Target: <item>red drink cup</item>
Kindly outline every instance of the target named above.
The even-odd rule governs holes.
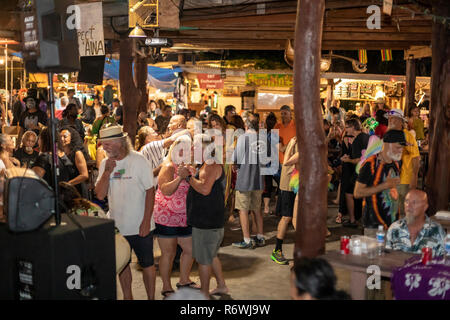
[[[423,247],[422,250],[422,263],[423,265],[427,265],[432,259],[432,255],[433,251],[431,247]]]
[[[349,236],[341,236],[341,254],[348,255],[350,251],[349,244],[350,240]]]

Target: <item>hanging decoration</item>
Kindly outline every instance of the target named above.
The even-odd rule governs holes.
[[[381,57],[382,61],[391,61],[393,60],[392,55],[392,50],[390,49],[384,49],[382,50],[381,51]]]
[[[363,64],[367,64],[368,60],[367,55],[367,50],[363,49],[361,50],[359,50],[359,61]]]

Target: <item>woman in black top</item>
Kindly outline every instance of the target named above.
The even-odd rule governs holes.
[[[61,128],[69,126],[73,127],[81,137],[82,141],[84,141],[85,134],[84,127],[81,120],[77,118],[78,116],[78,109],[75,103],[70,103],[64,110],[62,114],[62,120],[58,123],[58,127]]]
[[[225,294],[229,292],[225,282],[222,271],[222,267],[217,255],[221,243],[223,239],[225,206],[224,198],[225,174],[222,165],[214,163],[210,164],[204,163],[194,178],[190,175],[190,171],[185,167],[180,167],[178,174],[182,177],[186,176],[186,180],[190,185],[186,201],[187,224],[192,226],[192,256],[198,262],[202,293],[208,296],[211,294]],[[213,292],[209,293],[209,288],[211,269],[216,278],[217,287]]]
[[[22,144],[20,148],[14,151],[13,156],[20,161],[22,167],[32,168],[39,154],[37,151],[33,150],[33,148],[36,144],[38,139],[36,134],[32,131],[26,131],[22,137]]]
[[[39,135],[38,142],[40,153],[35,162],[32,169],[37,175],[48,183],[52,187],[54,187],[52,172],[52,144],[51,133],[49,128],[44,128]],[[66,168],[65,164],[68,160],[67,156],[66,156],[62,150],[61,142],[57,134],[57,142],[59,169],[59,176],[58,181],[69,181],[75,173],[69,171],[70,168]]]
[[[73,170],[76,174],[68,183],[72,185],[76,186],[81,195],[86,198],[88,197],[88,192],[86,182],[89,179],[87,165],[87,161],[89,157],[85,149],[80,137],[76,131],[72,127],[68,126],[62,128],[59,130],[62,146],[64,152],[67,156],[71,163],[66,165],[71,166],[72,164]]]

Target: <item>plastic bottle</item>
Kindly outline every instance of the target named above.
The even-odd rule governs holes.
[[[376,234],[377,244],[377,253],[378,255],[382,255],[384,250],[385,242],[385,233],[384,228],[382,225],[378,225],[378,230]]]
[[[450,259],[450,232],[448,233],[447,234],[445,240],[445,249],[447,258]]]

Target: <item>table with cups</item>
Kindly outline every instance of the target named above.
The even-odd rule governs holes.
[[[393,270],[404,265],[405,261],[414,256],[415,254],[383,249],[381,255],[379,255],[376,239],[358,235],[353,235],[349,242],[349,249],[347,255],[344,251],[338,250],[331,250],[321,257],[325,259],[335,268],[341,268],[350,271],[350,293],[353,300],[366,300],[366,294],[367,282],[373,283],[367,279],[372,276],[377,276],[378,272],[380,277],[391,279]]]

